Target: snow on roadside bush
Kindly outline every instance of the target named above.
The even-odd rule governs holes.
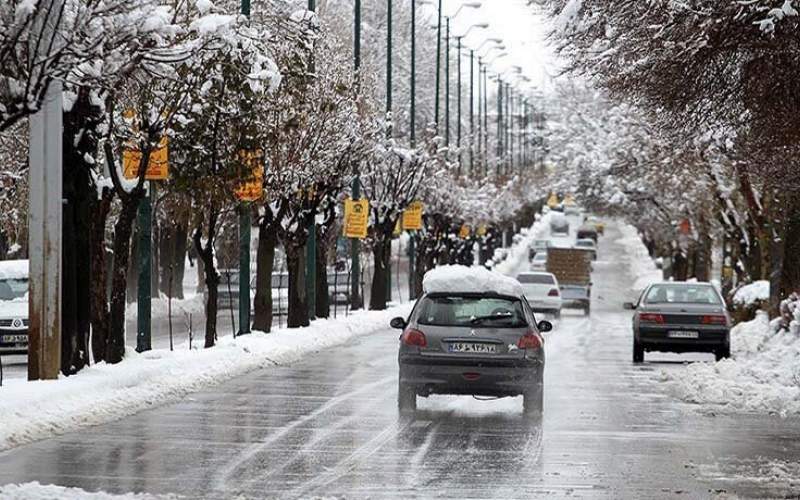
[[[138,494],[134,493],[119,495],[103,492],[90,492],[79,488],[65,487],[54,485],[44,485],[37,482],[31,482],[20,484],[9,484],[0,486],[0,498],[7,500],[49,500],[53,499],[66,500],[146,500],[169,499],[178,499],[176,495],[157,496],[146,494]]]
[[[621,245],[625,248],[625,254],[629,261],[629,271],[634,280],[630,289],[638,293],[651,283],[663,281],[663,272],[657,268],[653,260],[650,256],[636,228],[628,224],[620,224],[619,227],[623,236],[615,242]]]
[[[735,305],[748,306],[756,303],[760,301],[765,301],[769,300],[770,288],[770,283],[766,280],[760,280],[743,286],[736,291],[733,298],[733,302]]]
[[[774,333],[766,313],[759,311],[754,320],[738,324],[731,331],[731,344],[732,358],[713,363],[691,363],[685,370],[661,373],[662,380],[668,383],[672,391],[682,400],[722,411],[748,411],[786,416],[800,414],[800,337],[795,333],[783,330]]]

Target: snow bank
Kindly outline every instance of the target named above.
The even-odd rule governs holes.
[[[73,376],[51,381],[10,380],[0,390],[0,450],[63,433],[72,430],[118,419],[152,406],[176,401],[188,393],[204,389],[256,369],[295,361],[312,352],[344,343],[353,338],[387,329],[389,320],[395,316],[408,315],[411,305],[402,305],[383,311],[357,312],[343,318],[315,321],[308,329],[282,329],[270,334],[257,332],[235,339],[224,337],[213,349],[177,350],[158,349],[139,354],[129,348],[124,360],[116,365],[96,364]]]
[[[162,496],[155,496],[147,494],[132,494],[117,495],[104,492],[89,492],[79,488],[75,488],[52,485],[43,485],[38,482],[31,482],[22,484],[9,484],[0,486],[0,498],[7,500],[51,500],[55,499],[66,500],[153,500],[163,498],[178,498],[174,495]]]
[[[755,319],[735,326],[731,331],[731,342],[732,358],[713,363],[694,363],[681,371],[661,373],[662,380],[668,383],[672,391],[682,400],[722,411],[749,411],[761,413],[778,414],[783,416],[800,414],[800,337],[794,333],[783,331],[773,334],[766,313],[759,311]]]
[[[29,264],[28,260],[10,260],[6,261],[0,261],[0,279],[23,279],[28,277],[29,269]]]
[[[749,306],[754,304],[759,301],[768,301],[770,293],[770,283],[766,280],[760,280],[744,286],[738,289],[734,295],[733,301],[735,305]]]
[[[516,275],[524,263],[527,270],[527,265],[529,254],[529,248],[535,239],[541,239],[547,236],[550,222],[553,212],[549,212],[541,217],[530,227],[521,240],[509,249],[507,257],[501,262],[494,266],[494,270],[503,274],[510,275]]]
[[[202,294],[191,294],[182,299],[172,298],[172,315],[174,320],[178,321],[182,320],[184,314],[192,314],[199,317],[204,315],[205,309],[204,298]],[[151,298],[151,318],[155,319],[160,318],[167,318],[169,310],[168,298],[163,294],[160,298]],[[136,319],[138,315],[138,305],[135,301],[126,305],[126,318],[131,319]],[[227,293],[227,290],[220,290],[221,293]],[[238,293],[238,288],[234,293]]]
[[[651,283],[663,281],[663,272],[657,268],[653,260],[650,256],[637,231],[634,227],[628,224],[620,224],[619,227],[623,237],[615,242],[623,246],[625,255],[629,262],[629,271],[634,280],[631,289],[636,292],[640,292]]]
[[[516,279],[507,276],[480,266],[470,267],[459,265],[447,265],[437,267],[427,272],[423,279],[423,289],[426,293],[447,292],[477,293],[493,291],[503,295],[520,296],[524,294],[522,287]]]

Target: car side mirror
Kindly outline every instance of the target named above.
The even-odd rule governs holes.
[[[630,302],[626,302],[623,304],[623,308],[627,310],[635,310],[636,308],[635,304],[634,304]]]
[[[390,320],[390,326],[395,329],[405,329],[407,325],[406,321],[404,318],[400,317],[396,317]]]
[[[543,333],[551,331],[553,327],[551,322],[544,320],[542,320],[537,324],[537,328],[541,334],[542,333]]]

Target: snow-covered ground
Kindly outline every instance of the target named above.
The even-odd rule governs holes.
[[[316,351],[346,342],[354,337],[385,329],[392,317],[408,314],[410,305],[400,305],[385,311],[365,311],[334,319],[316,321],[308,328],[279,330],[269,334],[256,332],[234,339],[229,337],[221,338],[213,349],[181,349],[171,352],[167,349],[156,349],[140,354],[129,348],[123,361],[115,366],[101,363],[86,368],[77,375],[56,380],[30,382],[18,379],[8,381],[0,390],[0,450],[79,428],[117,419],[155,405],[177,400],[188,393],[221,383],[226,380],[259,368],[292,362]]]
[[[786,416],[800,414],[800,337],[795,333],[783,331],[774,332],[765,313],[759,310],[755,319],[735,326],[731,332],[731,342],[732,358],[713,363],[694,363],[680,371],[664,372],[660,375],[680,399],[718,411],[748,411]]]
[[[21,484],[9,484],[0,486],[0,497],[4,500],[145,500],[168,499],[178,499],[176,495],[157,496],[146,494],[131,494],[118,495],[102,492],[89,492],[79,488],[70,488],[54,485],[44,485],[37,482],[32,482]]]
[[[662,271],[658,269],[643,243],[635,227],[627,224],[620,224],[620,230],[623,236],[616,241],[623,246],[630,265],[630,275],[635,278],[630,289],[638,293],[651,283],[656,282],[663,281],[663,275]]]

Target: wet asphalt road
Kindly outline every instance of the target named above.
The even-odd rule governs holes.
[[[0,483],[35,481],[113,492],[175,493],[193,498],[315,498],[707,498],[726,493],[747,497],[794,497],[800,495],[800,422],[775,417],[714,415],[674,399],[658,381],[659,370],[684,370],[683,357],[648,355],[645,365],[631,365],[630,314],[621,309],[630,281],[613,226],[601,242],[600,259],[595,266],[593,316],[565,315],[546,341],[545,412],[541,423],[523,418],[521,398],[481,401],[466,397],[435,397],[421,400],[414,418],[401,418],[396,411],[396,331],[390,330],[314,356],[293,365],[258,371],[167,406],[0,454]],[[711,360],[706,355],[689,359]]]

